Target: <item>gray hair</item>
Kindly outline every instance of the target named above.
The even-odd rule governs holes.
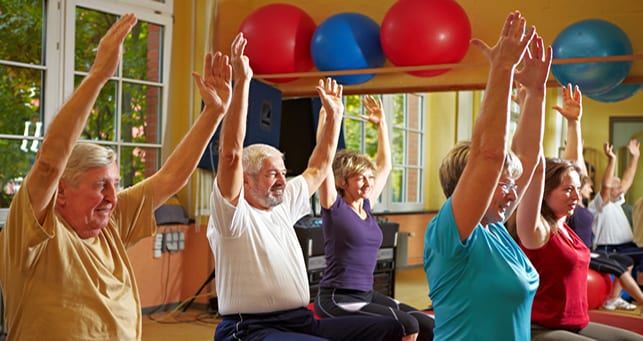
[[[444,193],[447,198],[452,195],[466,165],[469,159],[469,155],[471,147],[471,141],[458,142],[454,147],[453,147],[442,161],[439,171],[440,180]],[[522,164],[519,158],[513,152],[509,151],[505,157],[503,171],[503,175],[515,180],[521,176],[523,171]]]
[[[62,176],[62,178],[68,182],[73,186],[77,186],[80,178],[88,169],[110,165],[116,160],[116,153],[112,149],[93,143],[82,142],[75,145],[73,149]]]
[[[253,144],[244,148],[242,156],[242,167],[244,172],[250,175],[254,176],[258,174],[261,168],[264,158],[279,157],[284,158],[284,154],[274,147],[264,144]]]

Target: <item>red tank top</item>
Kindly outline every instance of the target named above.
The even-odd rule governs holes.
[[[563,329],[574,330],[586,327],[589,321],[587,295],[587,276],[590,257],[590,251],[579,237],[565,224],[564,227],[568,233],[570,238],[562,231],[551,235],[550,239],[545,245],[538,249],[532,250],[527,249],[520,243],[521,247],[540,275],[540,284],[535,297],[532,309],[532,322],[553,329]]]

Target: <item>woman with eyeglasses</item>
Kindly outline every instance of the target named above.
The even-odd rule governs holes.
[[[533,28],[525,31],[525,20],[518,11],[509,14],[496,44],[492,48],[476,38],[472,42],[490,62],[490,71],[479,116],[473,130],[471,141],[457,144],[442,161],[439,172],[442,188],[447,200],[429,224],[425,236],[424,265],[435,315],[434,340],[530,340],[530,319],[531,305],[539,281],[537,272],[505,229],[504,222],[516,207],[524,190],[529,183],[540,154],[542,145],[545,86],[550,68],[552,55],[551,47],[546,47]],[[514,81],[522,86],[518,96],[522,110],[516,131],[509,149],[509,109],[511,88]],[[522,61],[523,66],[518,72],[517,65]]]

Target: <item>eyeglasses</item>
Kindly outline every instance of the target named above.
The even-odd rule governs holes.
[[[513,192],[517,192],[518,188],[518,187],[515,183],[511,183],[499,182],[498,184],[503,192],[504,194],[508,194],[513,191]]]

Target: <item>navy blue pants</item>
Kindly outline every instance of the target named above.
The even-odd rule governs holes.
[[[260,314],[236,314],[223,316],[223,321],[219,323],[215,331],[214,340],[219,341],[232,341],[241,340],[246,341],[271,340],[288,341],[293,340],[320,341],[325,340],[340,341],[344,340],[349,341],[394,341],[399,340],[403,337],[401,325],[392,318],[384,317],[372,317],[354,316],[322,319],[317,321],[310,310],[303,308]]]

